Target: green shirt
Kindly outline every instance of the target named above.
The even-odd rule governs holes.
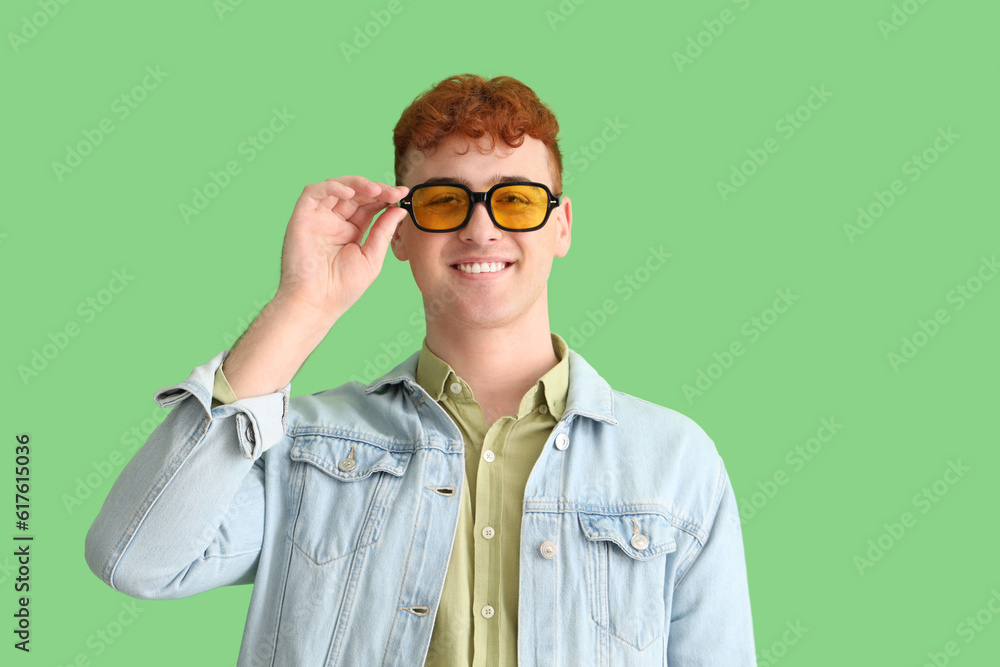
[[[462,432],[465,446],[466,477],[463,483],[459,520],[454,545],[425,665],[429,667],[463,665],[516,666],[520,535],[524,491],[529,475],[541,450],[565,408],[568,386],[567,345],[559,335],[551,334],[553,349],[559,360],[522,398],[516,415],[502,417],[487,429],[481,407],[465,382],[455,374],[452,368],[428,349],[424,340],[417,367],[416,380],[447,411]]]
[[[564,412],[568,390],[568,347],[560,335],[550,334],[558,364],[544,374],[522,397],[516,415],[504,416],[487,428],[481,407],[469,387],[449,365],[430,351],[424,339],[418,362],[416,381],[443,407],[461,431],[464,440],[466,469],[457,531],[425,665],[429,667],[464,665],[487,666],[516,666],[520,536],[524,490],[532,468],[552,430]],[[212,406],[237,400],[220,367],[216,374]]]

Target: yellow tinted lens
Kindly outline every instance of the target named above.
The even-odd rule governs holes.
[[[535,227],[542,223],[548,208],[548,198],[545,190],[536,186],[516,185],[498,188],[492,196],[492,208],[497,222],[502,226],[513,229],[529,229]]]
[[[427,229],[438,230],[452,229],[459,226],[466,217],[469,207],[469,197],[467,192],[459,188],[448,186],[430,186],[417,189],[413,194],[412,202],[415,220],[418,225]]]

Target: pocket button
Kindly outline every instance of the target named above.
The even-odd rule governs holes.
[[[648,538],[644,535],[640,533],[635,533],[632,537],[630,541],[631,545],[636,549],[641,551],[647,548],[649,544]]]

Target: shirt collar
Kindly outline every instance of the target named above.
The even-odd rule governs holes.
[[[541,377],[538,384],[542,392],[550,414],[558,421],[564,413],[568,393],[569,377],[569,370],[568,347],[564,340],[557,334],[551,333],[552,342],[558,363]]]
[[[569,382],[568,346],[562,338],[555,333],[551,333],[551,340],[558,363],[547,371],[532,388],[528,390],[519,405],[518,416],[522,416],[534,410],[544,402],[549,412],[556,420],[560,419],[565,408]],[[474,401],[471,392],[467,384],[457,375],[450,365],[432,352],[427,345],[425,337],[419,354],[415,375],[416,382],[427,391],[437,402],[446,397],[459,402]],[[452,391],[461,387],[460,391]]]
[[[569,348],[561,337],[553,333],[552,337],[554,349],[561,361],[538,380],[543,384],[546,403],[557,419],[568,417],[577,414],[614,425],[618,423],[614,415],[613,393],[609,384],[577,353]],[[402,383],[411,391],[424,391],[435,400],[439,400],[446,389],[448,373],[453,371],[447,363],[437,358],[441,366],[432,361],[425,365],[420,377],[426,382],[418,382],[417,375],[421,359],[425,357],[426,340],[421,348],[388,372],[365,387],[366,395],[392,384]],[[428,358],[435,355],[428,349],[426,353]],[[564,402],[559,400],[559,396],[565,396]]]
[[[433,353],[427,345],[425,336],[419,355],[415,371],[415,381],[436,401],[441,401],[446,394],[446,385],[457,381],[457,377],[449,364]]]

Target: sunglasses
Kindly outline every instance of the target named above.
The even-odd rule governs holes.
[[[537,230],[544,226],[552,210],[558,207],[561,195],[555,195],[543,184],[525,181],[497,183],[486,192],[475,192],[461,183],[446,183],[420,184],[413,187],[397,205],[407,210],[416,227],[426,232],[449,232],[461,229],[470,221],[475,203],[484,203],[494,225],[501,230],[513,232],[525,232]]]

